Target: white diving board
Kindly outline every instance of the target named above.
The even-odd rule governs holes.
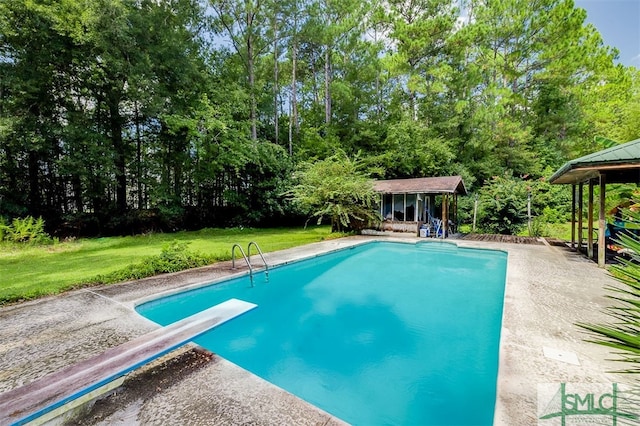
[[[123,376],[135,369],[179,347],[210,330],[257,307],[255,304],[236,299],[231,299],[165,327],[146,334],[116,347],[109,349],[101,354],[80,362],[19,387],[0,394],[0,425],[15,424],[20,425],[34,420]]]

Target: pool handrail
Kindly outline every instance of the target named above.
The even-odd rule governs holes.
[[[251,255],[251,251],[250,249],[252,245],[256,248],[265,266],[265,278],[268,283],[269,275],[269,268],[267,263],[264,257],[263,253],[258,245],[255,241],[251,241],[250,243],[249,241],[247,252],[249,260]]]
[[[250,280],[252,288],[254,286],[253,281],[253,269],[251,264],[249,260],[241,246],[237,243],[235,243],[232,247],[232,269],[236,269],[235,266],[235,248],[237,247],[240,251],[244,259],[248,266],[249,270]]]

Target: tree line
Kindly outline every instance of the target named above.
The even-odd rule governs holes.
[[[52,231],[62,234],[103,234],[212,226],[291,224],[301,213],[284,195],[295,184],[294,171],[299,165],[345,153],[378,177],[393,178],[460,174],[472,190],[499,176],[541,178],[568,159],[601,148],[596,135],[624,142],[639,136],[640,116],[638,70],[615,63],[617,51],[605,45],[595,27],[585,23],[586,12],[567,0],[379,0],[281,0],[0,0],[0,217],[43,216]]]

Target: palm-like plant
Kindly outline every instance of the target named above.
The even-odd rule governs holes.
[[[616,301],[615,306],[607,307],[606,312],[612,319],[611,323],[594,325],[581,323],[577,325],[589,331],[592,336],[588,341],[607,346],[614,349],[616,354],[621,357],[617,360],[631,364],[621,371],[627,373],[640,373],[640,236],[625,231],[620,233],[616,238],[616,242],[625,249],[628,258],[619,258],[619,263],[610,267],[609,272],[622,284],[618,286],[609,286],[605,289],[611,293],[607,297]],[[640,213],[629,210],[625,212],[631,222],[640,223]]]

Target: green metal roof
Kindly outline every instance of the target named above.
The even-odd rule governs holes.
[[[597,178],[601,173],[605,173],[612,178],[607,177],[607,181],[612,183],[616,182],[621,183],[636,183],[640,182],[640,139],[636,139],[619,145],[572,160],[566,163],[550,177],[549,182],[557,184],[574,184],[586,181],[590,179]]]

